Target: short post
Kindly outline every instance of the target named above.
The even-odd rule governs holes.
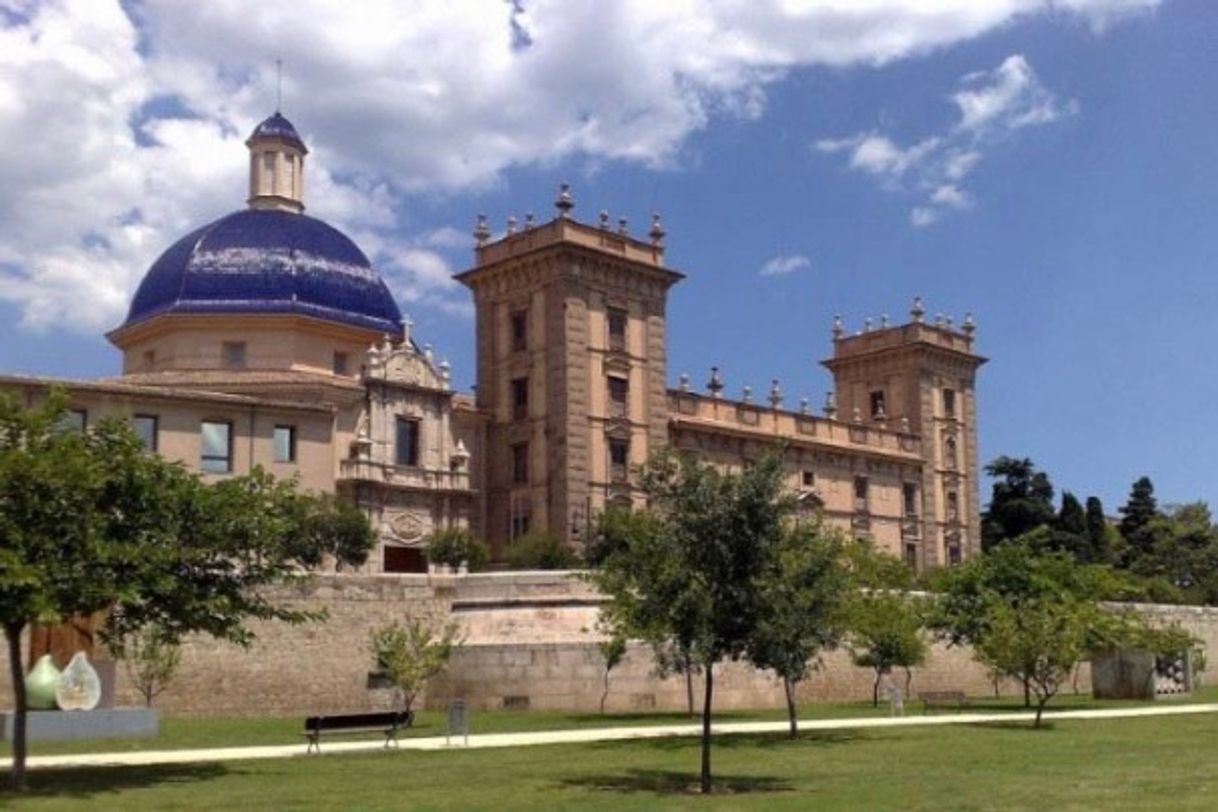
[[[448,710],[448,726],[446,738],[446,746],[450,746],[452,737],[461,735],[464,739],[464,744],[468,747],[469,725],[469,717],[466,702],[462,699],[455,699],[450,702]]]
[[[895,681],[890,681],[888,688],[890,703],[890,716],[904,716],[903,692],[901,686]]]

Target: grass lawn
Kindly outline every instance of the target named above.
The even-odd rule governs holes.
[[[154,738],[35,743],[30,747],[30,755],[276,745],[302,743],[303,715],[270,717],[169,717],[162,719],[160,733]],[[597,714],[536,711],[472,711],[471,716],[471,734],[625,726],[680,724],[695,721],[683,713],[666,712]],[[806,703],[800,709],[800,718],[848,718],[889,715],[885,702],[876,710],[868,701],[848,703]],[[405,736],[443,736],[446,731],[446,716],[440,711],[424,711],[417,715],[415,726]],[[1102,707],[1131,707],[1135,702],[1098,702],[1087,696],[1066,695],[1052,700],[1050,710]],[[715,714],[716,721],[785,720],[785,709],[726,711]],[[1013,697],[997,700],[990,698],[973,698],[963,711],[988,712],[1002,710],[1022,710],[1022,702]],[[1218,687],[1203,689],[1185,701],[1218,702]],[[907,704],[907,713],[917,714],[923,711],[915,700]],[[0,742],[0,756],[8,756],[11,750],[7,742]]]
[[[695,739],[671,739],[446,752],[380,752],[190,766],[44,771],[31,773],[32,792],[23,798],[0,794],[0,808],[20,810],[122,809],[428,810],[657,809],[871,810],[1069,809],[1208,810],[1215,808],[1218,775],[1205,759],[1217,720],[1208,714],[1202,716],[1059,722],[1037,732],[1025,724],[880,729],[808,734],[792,742],[781,735],[742,735],[717,738],[713,753],[718,792],[708,799],[695,795],[698,746]]]

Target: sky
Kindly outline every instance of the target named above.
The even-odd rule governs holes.
[[[821,403],[832,382],[817,362],[828,355],[834,314],[856,331],[867,317],[905,320],[912,296],[921,294],[931,315],[975,316],[978,351],[990,358],[978,377],[980,457],[1029,456],[1062,488],[1102,498],[1113,513],[1139,475],[1153,478],[1161,502],[1218,501],[1215,352],[1218,348],[1218,6],[1210,0],[441,0],[141,2],[0,0],[0,371],[86,378],[117,374],[120,360],[102,334],[118,325],[145,270],[179,235],[243,206],[248,184],[244,138],[276,105],[276,59],[283,60],[281,108],[311,148],[305,173],[307,211],[347,231],[373,260],[413,323],[416,336],[453,364],[455,385],[467,389],[474,381],[472,304],[466,291],[449,277],[472,263],[472,226],[480,212],[501,232],[508,216],[550,218],[557,183],[571,182],[578,217],[593,222],[602,208],[642,236],[656,210],[668,231],[666,262],[688,276],[671,292],[668,316],[669,378],[688,372],[698,386],[718,364],[733,396],[746,384],[763,393],[777,377],[789,399]]]

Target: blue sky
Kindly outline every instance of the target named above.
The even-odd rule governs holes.
[[[375,65],[379,42],[358,58],[316,54],[305,31],[273,44],[287,63],[283,107],[314,150],[307,173],[309,210],[348,229],[382,268],[424,340],[452,362],[459,387],[473,383],[473,324],[464,292],[443,281],[472,258],[467,235],[479,211],[499,228],[509,214],[549,216],[557,182],[572,182],[579,216],[592,221],[602,207],[643,233],[652,208],[664,216],[670,265],[689,275],[672,293],[669,315],[669,379],[687,371],[701,385],[711,364],[723,368],[730,394],[779,379],[789,398],[820,403],[831,381],[816,362],[828,353],[830,319],[841,312],[851,330],[882,313],[904,318],[913,294],[922,294],[930,311],[977,318],[979,350],[992,359],[979,376],[981,458],[1028,456],[1078,495],[1099,494],[1114,512],[1136,476],[1151,475],[1162,501],[1218,500],[1209,461],[1218,457],[1218,433],[1211,429],[1218,387],[1210,362],[1218,337],[1218,93],[1218,6],[1198,0],[1088,2],[1078,14],[1029,1],[1023,14],[998,9],[980,22],[955,8],[943,20],[869,24],[907,25],[911,46],[863,46],[841,57],[822,20],[808,42],[775,46],[777,10],[715,23],[754,38],[736,49],[714,49],[674,68],[646,44],[606,48],[603,70],[578,47],[588,9],[525,2],[517,21],[553,66],[525,92],[511,49],[446,59],[442,12],[417,17],[432,49],[424,62],[392,77]],[[73,175],[39,175],[40,155],[7,157],[0,182],[17,190],[0,231],[0,370],[92,378],[117,372],[117,356],[99,334],[117,323],[145,266],[177,233],[243,205],[245,160],[241,139],[257,116],[273,108],[273,53],[243,52],[221,10],[204,20],[183,20],[170,3],[117,5],[109,16],[76,4],[26,5],[0,17],[7,38],[26,36],[39,24],[72,34],[105,65],[66,62],[63,103],[93,110],[71,130],[91,142]],[[22,58],[0,57],[0,136],[58,141],[63,109],[15,113],[10,96],[37,109],[22,73],[55,58],[29,46]],[[676,90],[636,99],[637,86],[664,86],[651,71],[680,70]],[[47,189],[86,199],[60,219]],[[494,19],[459,38],[477,44],[504,26]],[[681,31],[681,20],[647,20],[648,30]],[[548,54],[558,31],[575,52]],[[359,19],[345,35],[358,53]],[[950,161],[976,152],[962,173]],[[413,82],[442,90],[414,96]],[[771,261],[791,271],[763,276]]]

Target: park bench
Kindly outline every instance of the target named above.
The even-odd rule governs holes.
[[[954,707],[959,708],[967,705],[967,699],[963,691],[931,691],[917,693],[918,698],[923,704],[925,712],[934,707]]]
[[[303,735],[309,740],[307,752],[320,751],[320,739],[323,733],[341,733],[379,732],[385,735],[385,747],[389,747],[391,741],[396,747],[398,731],[410,727],[413,721],[413,711],[393,711],[352,714],[311,716],[306,718]]]

